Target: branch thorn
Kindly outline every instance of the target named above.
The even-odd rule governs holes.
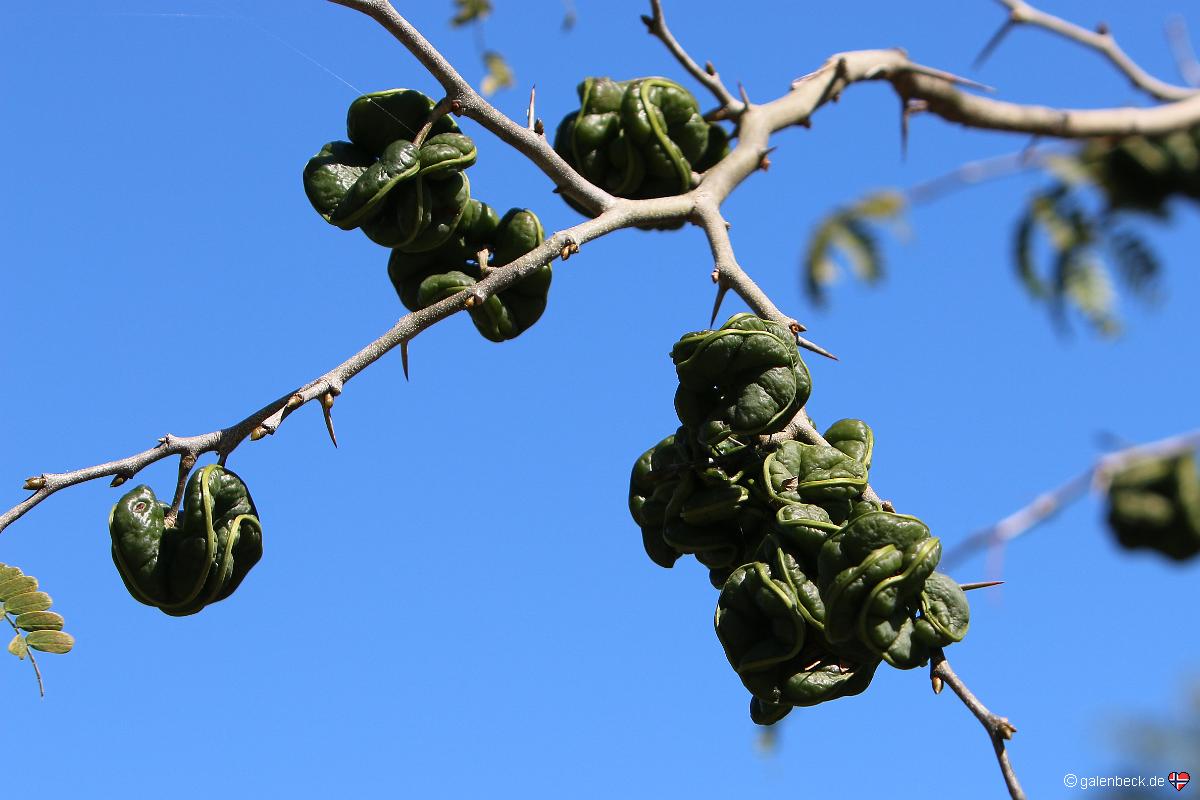
[[[710,322],[710,327],[715,324],[715,321],[724,298],[729,290],[729,286],[719,282]],[[714,269],[714,275],[717,273]]]
[[[835,361],[839,360],[835,355],[816,344],[802,337],[797,336],[797,342],[798,346],[811,351]]]
[[[965,592],[979,589],[992,587],[1002,585],[1006,582],[1003,581],[995,580],[993,581],[976,582],[974,583],[960,584],[959,588]]]
[[[403,372],[407,382],[409,379],[409,353],[408,348],[409,340],[406,339],[401,342],[401,355]]]
[[[980,68],[1007,35],[1016,26],[1016,20],[1009,18],[993,35],[981,50],[973,62],[972,67],[974,70]]]
[[[743,103],[746,108],[749,108],[751,104],[745,87],[742,82],[739,81],[738,86],[740,96]]]
[[[321,403],[326,426],[328,432],[335,449],[338,445],[331,413],[334,403],[335,395],[333,391],[329,391],[321,396]]]

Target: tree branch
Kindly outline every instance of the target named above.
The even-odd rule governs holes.
[[[933,653],[930,664],[930,674],[935,693],[940,693],[942,684],[948,685],[983,726],[992,742],[995,753],[1009,793],[1013,800],[1025,800],[1026,795],[1020,785],[1007,754],[1005,742],[1011,739],[1017,729],[1005,718],[992,713],[969,689],[950,666],[941,648],[936,648]]]
[[[1187,84],[1200,90],[1200,65],[1193,47],[1187,25],[1183,17],[1175,16],[1168,20],[1166,30],[1168,42],[1171,49],[1181,76]]]
[[[646,24],[648,31],[662,42],[681,65],[712,94],[720,105],[716,113],[721,118],[736,118],[745,110],[746,104],[736,99],[723,83],[711,62],[707,62],[707,68],[701,68],[679,43],[668,28],[662,6],[661,0],[651,0],[652,16],[643,16],[642,20]]]
[[[1137,65],[1120,47],[1106,25],[1101,24],[1096,31],[1092,31],[1038,9],[1023,0],[996,0],[1010,10],[1009,18],[984,49],[976,63],[981,62],[995,48],[1006,33],[1016,26],[1025,25],[1044,29],[1096,51],[1109,60],[1115,68],[1127,77],[1134,86],[1157,100],[1168,101],[1178,101],[1195,95],[1198,89],[1174,85],[1156,78]]]
[[[474,90],[449,62],[386,0],[328,0],[334,3],[366,14],[374,19],[408,49],[443,87],[448,100],[459,102],[459,113],[472,119],[527,157],[563,191],[593,212],[600,212],[611,206],[617,199],[578,174],[553,148],[546,138],[530,128],[517,123],[499,111]]]
[[[1143,459],[1171,457],[1200,448],[1200,429],[1141,445],[1130,447],[1105,455],[1089,468],[1052,490],[1039,495],[1030,503],[996,523],[973,533],[945,554],[941,562],[948,565],[959,562],[980,550],[1002,548],[1009,542],[1027,533],[1056,514],[1066,506],[1086,495],[1090,489],[1099,492],[1106,491],[1113,475]]]

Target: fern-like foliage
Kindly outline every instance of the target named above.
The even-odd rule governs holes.
[[[1045,305],[1056,325],[1065,332],[1073,315],[1102,336],[1119,334],[1118,288],[1144,303],[1158,300],[1163,264],[1143,236],[1130,226],[1136,218],[1170,219],[1171,203],[1176,197],[1200,202],[1200,128],[1157,137],[1139,136],[1093,139],[1070,153],[1042,157],[1038,163],[1055,179],[1050,186],[1035,193],[1017,218],[1013,238],[1014,268],[1021,285],[1032,299]],[[802,276],[808,296],[818,306],[828,302],[828,288],[848,265],[851,274],[872,285],[883,277],[883,260],[876,223],[900,219],[911,199],[897,191],[877,191],[850,205],[835,209],[818,223],[805,251]]]
[[[900,192],[885,190],[868,195],[851,205],[836,209],[819,222],[810,239],[803,261],[803,277],[807,295],[816,305],[823,305],[828,301],[827,288],[837,280],[844,267],[848,267],[854,276],[869,284],[876,284],[884,277],[884,261],[877,231],[880,223],[896,223],[901,220],[908,203]]]
[[[22,660],[29,660],[36,676],[40,692],[44,696],[44,685],[33,651],[60,654],[68,653],[74,645],[74,637],[63,631],[64,621],[62,616],[49,610],[53,601],[47,593],[39,590],[38,580],[34,576],[25,575],[19,568],[0,563],[0,615],[16,633],[7,646],[8,652]]]

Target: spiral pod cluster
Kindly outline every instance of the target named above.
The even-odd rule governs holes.
[[[111,510],[109,521],[113,560],[128,591],[137,600],[173,616],[191,615],[231,595],[263,554],[262,529],[249,489],[235,473],[215,464],[194,471],[187,482],[179,514],[171,519],[169,505],[159,502],[149,486],[138,486],[123,496]]]
[[[1175,560],[1188,560],[1200,553],[1200,481],[1193,453],[1186,453],[1170,457],[1141,460],[1123,469],[1111,478],[1108,493],[1108,522],[1120,545],[1130,549],[1153,549]]]
[[[638,457],[631,476],[629,506],[651,561],[671,568],[681,556],[692,555],[709,570],[710,581],[720,589],[714,627],[730,663],[752,695],[751,718],[770,725],[798,706],[808,706],[864,692],[882,662],[906,670],[927,663],[934,649],[962,640],[968,630],[969,609],[963,589],[936,569],[941,555],[941,543],[918,518],[893,512],[863,498],[876,443],[869,425],[857,419],[835,421],[823,435],[828,444],[812,445],[794,441],[769,442],[764,436],[781,431],[807,402],[812,383],[791,335],[782,326],[744,314],[734,316],[721,329],[684,335],[672,351],[680,383],[675,405],[682,427]]]
[[[304,169],[304,188],[315,210],[329,223],[345,230],[359,229],[376,243],[391,249],[388,274],[404,306],[415,311],[473,286],[492,268],[503,266],[536,248],[545,239],[541,223],[529,209],[513,209],[501,217],[488,205],[472,197],[466,170],[476,162],[476,147],[449,116],[435,115],[433,101],[422,93],[404,88],[362,95],[351,103],[347,116],[348,140],[327,143]],[[514,338],[535,323],[545,309],[552,273],[547,264],[510,287],[469,308],[474,325],[488,339],[499,342]],[[423,141],[418,134],[428,122],[429,128]]]
[[[728,153],[728,138],[723,128],[704,119],[694,96],[680,85],[661,77],[648,77],[618,82],[606,77],[589,77],[577,86],[581,107],[564,117],[557,130],[554,145],[557,152],[587,179],[617,196],[629,198],[663,197],[683,193],[691,189],[693,172],[705,172]]]

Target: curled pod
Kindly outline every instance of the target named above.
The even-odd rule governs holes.
[[[262,555],[262,531],[255,506],[246,486],[236,474],[217,465],[209,465],[193,472],[186,485],[182,507],[175,521],[166,519],[167,505],[158,501],[150,488],[142,484],[123,496],[112,509],[109,520],[113,560],[131,596],[172,616],[190,615],[231,595]]]
[[[536,248],[544,240],[544,232],[536,214],[526,209],[512,209],[492,225],[493,211],[485,204],[467,203],[455,228],[465,228],[433,250],[421,253],[411,253],[395,248],[389,261],[388,273],[400,299],[411,310],[418,310],[472,287],[483,278],[483,266],[494,268],[504,266]],[[553,269],[546,263],[508,288],[469,308],[471,318],[479,332],[491,341],[502,342],[516,337],[533,325],[545,310]],[[478,264],[478,253],[486,249],[489,254],[489,265]]]
[[[956,641],[939,629],[965,634],[965,624],[959,619],[961,590],[954,584],[955,596],[939,583],[928,585],[942,553],[939,539],[930,536],[926,525],[914,517],[879,511],[870,511],[857,516],[823,546],[817,564],[826,612],[826,639],[835,644],[850,642],[868,649],[893,666],[907,670],[927,662],[931,647]],[[937,624],[917,618],[928,609],[937,616]]]
[[[793,503],[784,506],[776,512],[774,519],[758,550],[759,560],[770,561],[775,558],[777,551],[784,551],[815,575],[819,555],[824,543],[842,528],[833,522],[825,509],[816,504]]]
[[[784,442],[764,460],[762,470],[762,486],[771,504],[780,507],[795,503],[821,504],[852,501],[860,497],[867,484],[868,476],[867,469],[858,461],[832,446],[810,445],[788,440]]]
[[[351,103],[347,118],[348,141],[328,142],[306,165],[303,175],[306,194],[315,209],[327,222],[346,230],[360,228],[374,241],[388,247],[407,247],[414,250],[432,249],[450,237],[469,197],[469,187],[461,171],[475,163],[476,149],[472,140],[461,133],[451,118],[443,116],[435,120],[420,148],[412,142],[426,123],[434,104],[427,96],[413,90],[395,89],[361,96]],[[440,181],[453,181],[453,186],[437,186]]]
[[[727,656],[747,689],[752,693],[751,719],[758,724],[773,724],[795,706],[809,706],[860,693],[868,687],[881,660],[864,648],[831,646],[800,610],[806,607],[797,597],[790,581],[774,578],[767,582],[777,568],[769,569],[762,563],[742,566],[730,576],[718,605],[717,631]],[[804,631],[802,637],[794,633],[798,628]]]
[[[1153,549],[1176,560],[1186,560],[1200,553],[1200,482],[1193,454],[1187,453],[1171,457],[1141,460],[1127,467],[1112,477],[1108,492],[1108,522],[1121,546],[1131,549]]]
[[[829,444],[862,464],[866,469],[870,469],[872,460],[874,443],[873,433],[870,427],[862,420],[852,419],[843,419],[836,422],[824,433],[824,437]]]
[[[811,391],[811,377],[798,352],[793,335],[783,326],[747,313],[733,315],[720,329],[687,334],[676,343],[671,353],[680,383],[675,400],[676,412],[684,426],[694,431],[698,441],[705,445],[714,445],[731,436],[773,433],[781,430],[804,405]]]
[[[722,127],[704,120],[694,96],[679,84],[657,76],[618,82],[606,77],[589,77],[577,86],[580,108],[568,114],[558,126],[553,146],[562,157],[590,181],[621,197],[636,198],[660,197],[683,193],[691,189],[693,172],[705,172],[728,153],[728,136]],[[564,195],[566,201],[582,213],[587,212]]]

